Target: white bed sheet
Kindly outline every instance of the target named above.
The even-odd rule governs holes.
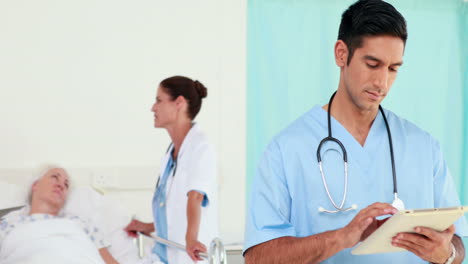
[[[38,221],[17,225],[4,240],[0,248],[0,263],[5,264],[14,264],[18,263],[27,264],[40,264],[44,263],[55,264],[61,264],[65,263],[74,264],[104,264],[97,249],[88,237],[76,223],[68,219],[58,218],[45,221]]]

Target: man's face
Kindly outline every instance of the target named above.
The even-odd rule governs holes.
[[[54,168],[49,170],[37,181],[33,184],[32,189],[32,200],[37,199],[43,202],[48,203],[61,209],[65,203],[68,193],[69,181],[67,173],[63,169],[59,168]]]
[[[389,91],[396,78],[398,69],[403,64],[404,43],[400,38],[391,36],[373,36],[363,38],[363,43],[362,47],[356,49],[350,62],[349,65],[343,64],[342,71],[342,84],[353,104],[361,111],[365,111],[376,110]]]

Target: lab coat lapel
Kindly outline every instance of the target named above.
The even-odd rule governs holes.
[[[186,151],[188,149],[190,149],[190,146],[194,140],[195,140],[198,129],[198,125],[195,123],[194,122],[191,128],[184,139],[179,152],[177,159],[179,160],[183,155]]]
[[[171,144],[166,151],[165,155],[161,158],[160,163],[159,176],[159,178],[157,182],[158,185],[166,169],[168,161],[174,147],[174,146],[171,142]]]
[[[189,149],[190,147],[191,142],[193,142],[195,136],[196,138],[196,131],[198,130],[198,126],[195,122],[192,127],[189,131],[184,139],[179,152],[177,159],[178,165],[178,169],[184,166],[180,166],[180,159],[183,155],[186,149]],[[174,147],[173,143],[168,149],[165,154],[161,159],[159,175],[160,178],[164,174],[168,161]]]

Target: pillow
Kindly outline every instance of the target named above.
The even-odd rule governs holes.
[[[26,200],[24,199],[27,195],[27,189],[26,187],[21,185],[3,182],[0,182],[0,191],[1,195],[0,204],[0,209],[4,209],[14,207],[25,205]]]
[[[137,263],[141,262],[138,255],[138,249],[134,240],[134,239],[128,236],[124,229],[131,221],[131,217],[116,197],[104,196],[102,210],[102,215],[105,220],[106,226],[106,237],[111,244],[109,251],[116,259],[119,263]]]
[[[132,238],[127,235],[124,229],[131,221],[131,217],[126,212],[125,208],[122,207],[119,200],[111,197],[100,194],[90,187],[86,186],[75,187],[70,193],[64,212],[72,214],[91,220],[93,224],[103,231],[104,238],[110,245],[108,249],[114,258],[120,263],[128,263],[130,264],[139,262],[137,247]]]
[[[102,206],[102,196],[90,187],[86,186],[80,186],[71,189],[66,203],[63,211],[69,214],[76,215],[84,219],[88,219],[95,225],[99,228],[105,227],[101,214],[100,209]]]

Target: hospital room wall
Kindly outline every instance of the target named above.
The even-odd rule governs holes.
[[[38,1],[0,1],[0,76],[0,136],[0,176],[20,183],[18,176],[29,174],[29,169],[45,162],[59,163],[73,171],[75,183],[88,184],[96,177],[106,177],[103,188],[120,197],[144,220],[151,218],[151,196],[158,173],[160,157],[164,154],[170,141],[166,131],[153,129],[153,115],[150,111],[158,84],[163,78],[174,75],[185,75],[199,80],[208,87],[208,96],[197,119],[217,148],[218,158],[221,236],[228,242],[241,242],[243,235],[245,192],[245,34],[246,6],[243,1],[230,0],[118,1],[56,1],[52,0]]]
[[[248,0],[247,43],[247,181],[248,191],[255,172],[256,165],[264,149],[273,136],[290,123],[316,104],[326,104],[331,94],[338,86],[339,70],[334,63],[333,48],[336,40],[341,14],[354,0],[307,1]],[[433,135],[439,140],[464,204],[468,204],[468,91],[468,3],[461,0],[438,1],[434,0],[413,0],[403,1],[389,0],[407,18],[409,35],[404,58],[404,64],[388,97],[382,105],[418,125]],[[312,156],[315,150],[310,150]]]

